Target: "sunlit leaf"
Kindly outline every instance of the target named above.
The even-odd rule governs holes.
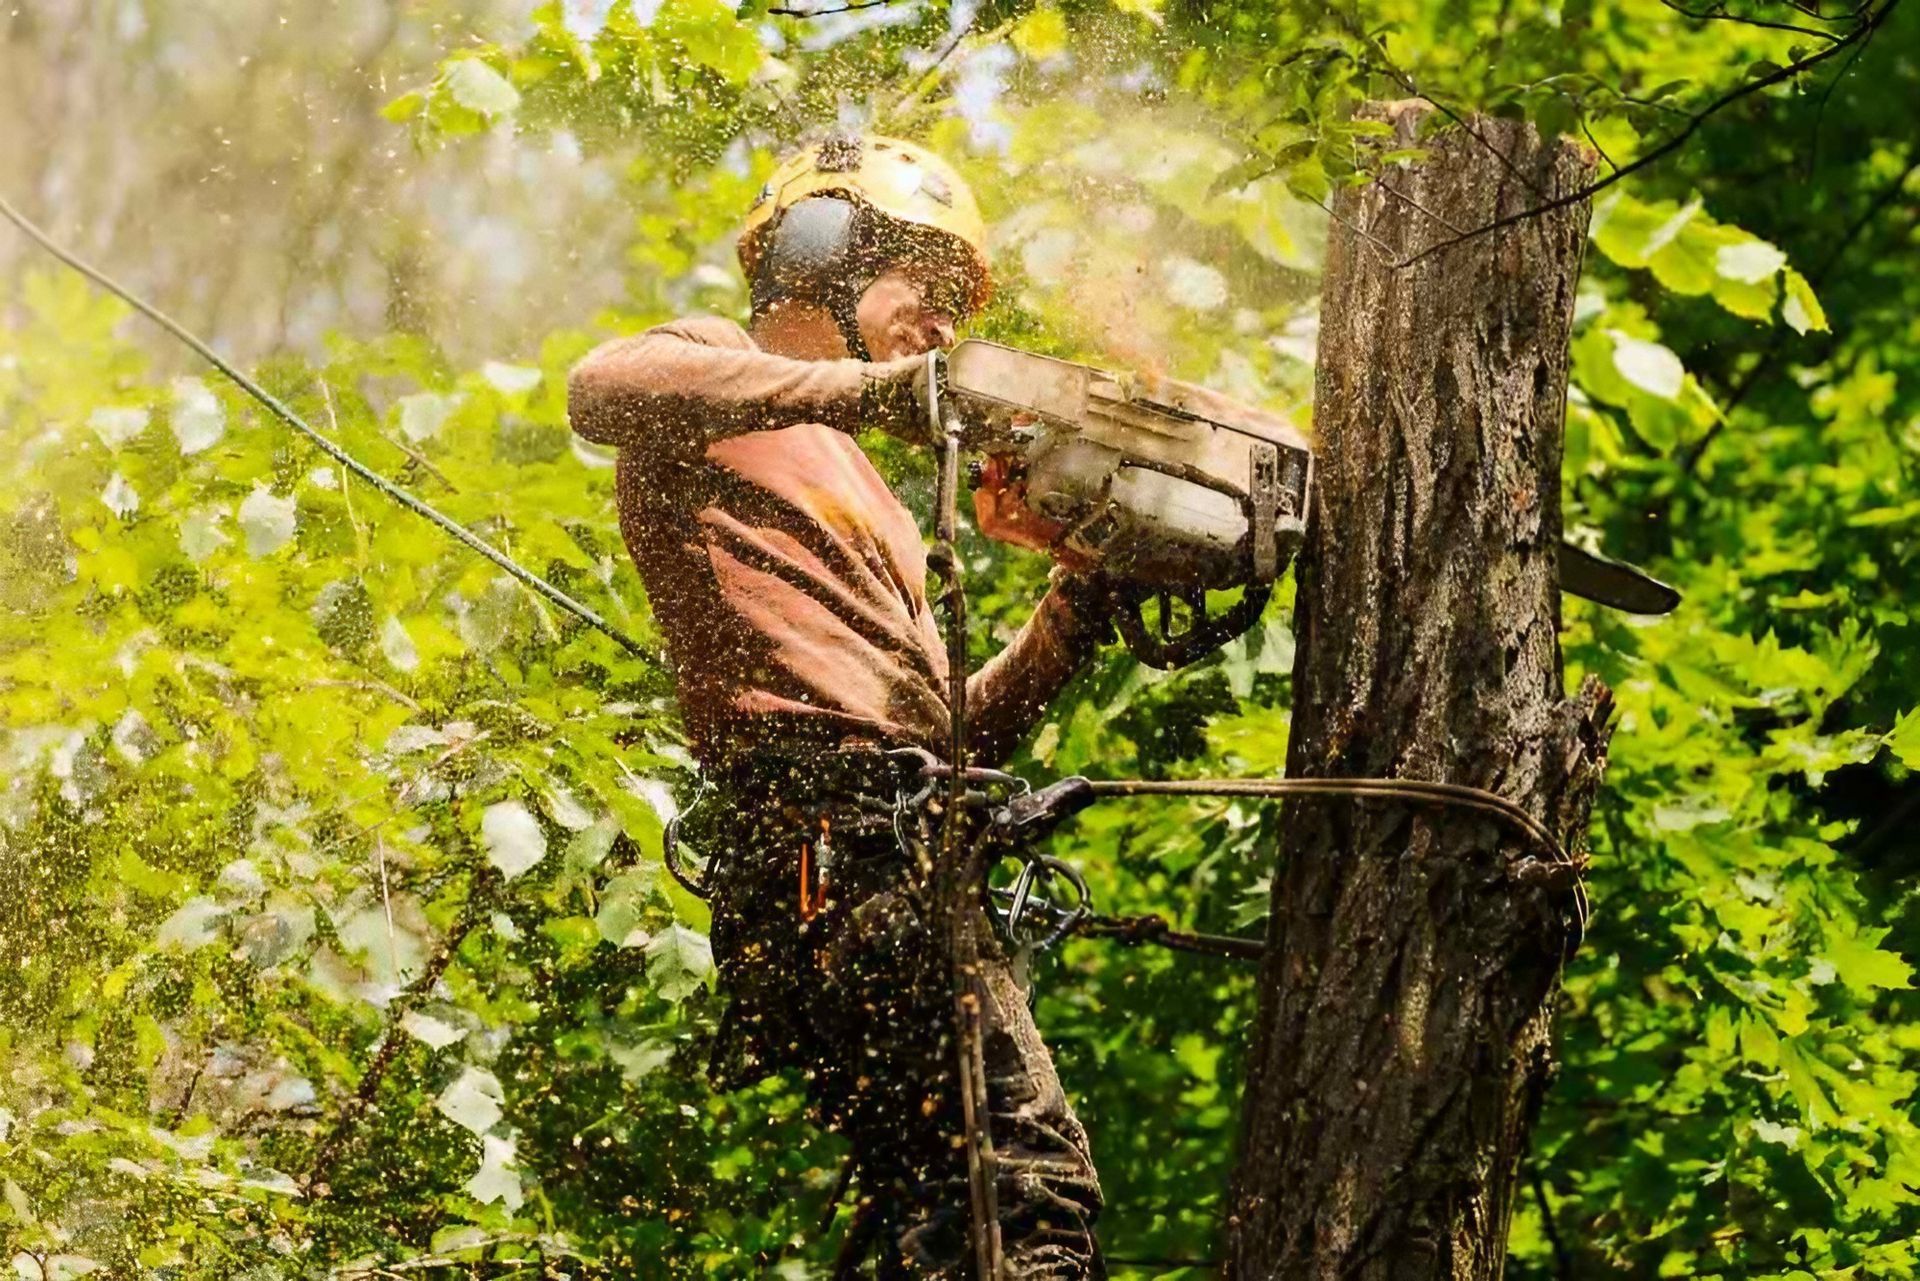
[[[481,833],[488,861],[509,879],[519,876],[539,863],[546,855],[546,838],[537,821],[523,803],[510,800],[490,805],[483,813]]]
[[[1755,237],[1722,246],[1717,253],[1715,263],[1718,273],[1730,279],[1744,283],[1755,283],[1773,277],[1786,262],[1786,255],[1772,245]]]
[[[1867,993],[1880,989],[1902,989],[1911,986],[1912,967],[1897,954],[1879,946],[1889,932],[1884,928],[1856,934],[1838,933],[1828,935],[1823,954],[1833,965],[1840,979],[1856,991]]]
[[[422,392],[403,397],[399,401],[399,430],[409,440],[418,444],[436,436],[459,401],[453,396]]]
[[[654,934],[645,949],[648,975],[655,989],[663,999],[676,1002],[703,988],[715,971],[710,944],[707,936],[674,923]]]
[[[753,30],[720,0],[673,0],[661,8],[657,27],[663,36],[679,42],[693,61],[715,72],[728,82],[736,85],[745,84],[757,69],[765,53]]]
[[[155,935],[156,942],[165,947],[176,947],[191,950],[212,942],[218,935],[219,922],[225,917],[229,909],[211,898],[200,897],[190,900],[175,910],[161,925]]]
[[[150,419],[149,411],[140,407],[101,407],[92,411],[88,418],[88,426],[109,449],[116,449],[135,438],[146,429]]]
[[[225,409],[210,388],[200,378],[182,377],[173,381],[169,422],[181,452],[189,455],[203,451],[220,442],[226,431]]]
[[[140,497],[130,482],[120,472],[114,472],[100,492],[100,501],[116,516],[124,519],[136,513],[140,506]]]
[[[1909,769],[1920,770],[1920,708],[1915,708],[1902,716],[1884,739],[1886,745]]]
[[[485,1135],[504,1115],[504,1095],[500,1083],[493,1073],[482,1068],[468,1066],[436,1096],[435,1107],[448,1119],[477,1135]]]
[[[181,548],[187,558],[198,565],[232,540],[219,526],[227,514],[220,508],[216,506],[198,508],[186,514],[180,521],[178,535]]]
[[[1613,362],[1619,374],[1635,387],[1652,395],[1669,400],[1677,398],[1681,392],[1685,376],[1684,367],[1671,350],[1660,344],[1635,338],[1615,332]]]
[[[249,554],[256,557],[269,555],[291,540],[296,530],[296,505],[293,499],[276,495],[263,486],[256,486],[252,492],[238,507],[238,520],[244,534]]]
[[[389,102],[383,107],[381,113],[383,117],[396,123],[403,123],[418,117],[427,105],[427,96],[423,91],[415,90],[400,95]]]
[[[1783,305],[1783,319],[1795,332],[1803,334],[1812,331],[1827,331],[1828,324],[1825,312],[1805,278],[1796,271],[1789,269],[1785,272],[1785,301]]]
[[[448,66],[445,73],[445,87],[452,99],[463,107],[486,116],[502,115],[514,111],[519,105],[520,95],[508,80],[484,61],[477,58],[462,58]]]
[[[380,647],[383,657],[396,669],[403,672],[411,672],[417,669],[420,661],[418,649],[404,625],[397,616],[389,614],[382,625],[380,633]]]
[[[468,1194],[484,1205],[498,1200],[510,1211],[520,1209],[523,1199],[520,1177],[516,1169],[517,1151],[515,1140],[483,1134],[481,1163],[478,1170],[463,1186]]]
[[[1044,61],[1057,57],[1065,51],[1068,35],[1068,29],[1065,17],[1059,9],[1051,5],[1043,5],[1036,8],[1014,26],[1009,38],[1014,47],[1026,58],[1036,61]]]
[[[655,877],[650,870],[625,872],[613,877],[602,891],[599,911],[595,918],[595,925],[604,940],[618,947],[650,947],[653,938],[642,926]]]
[[[467,1030],[435,1018],[417,1010],[409,1010],[402,1017],[400,1025],[408,1034],[433,1049],[441,1049],[458,1042],[466,1037]]]
[[[539,385],[542,380],[542,371],[538,368],[508,364],[496,361],[487,361],[481,366],[482,377],[496,390],[509,395],[523,395]]]

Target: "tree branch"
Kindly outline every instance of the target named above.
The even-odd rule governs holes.
[[[1769,87],[1784,82],[1868,38],[1902,1],[1886,0],[1879,9],[1865,17],[1853,31],[1821,51],[1728,91],[1689,118],[1688,123],[1653,149],[1606,176],[1577,190],[1520,211],[1492,220],[1472,230],[1438,242],[1399,261],[1395,266],[1405,268],[1460,244],[1501,229],[1577,204],[1632,174],[1650,166],[1683,147],[1709,118],[1736,102]]]
[[[1802,34],[1835,42],[1840,38],[1827,31],[1729,13],[1723,8],[1701,11],[1693,11],[1684,7],[1675,0],[1661,0],[1663,5],[1681,16],[1697,21],[1731,21],[1738,24]]]
[[[473,887],[461,914],[438,950],[429,960],[421,974],[391,1002],[383,1040],[339,1117],[317,1150],[303,1184],[308,1193],[316,1198],[327,1196],[332,1168],[356,1133],[360,1119],[371,1106],[381,1084],[406,1039],[400,1025],[402,1015],[440,980],[466,936],[494,903],[491,881]]]
[[[1555,1261],[1556,1275],[1562,1281],[1569,1281],[1573,1276],[1572,1261],[1559,1234],[1547,1193],[1544,1179],[1537,1165],[1530,1162],[1529,1174],[1531,1189],[1536,1199],[1542,1220],[1543,1230]]]
[[[812,19],[880,7],[886,7],[893,0],[852,0],[852,2],[834,8],[809,10],[790,7],[776,7],[766,10],[770,16],[784,16],[799,19]]]
[[[1777,368],[1776,359],[1788,340],[1790,330],[1776,327],[1772,338],[1757,361],[1742,375],[1721,405],[1719,417],[1678,459],[1682,471],[1693,472],[1707,450],[1722,432],[1734,408],[1741,404],[1765,374]],[[1908,164],[1847,227],[1827,256],[1807,277],[1809,286],[1816,288],[1825,280],[1863,232],[1883,213],[1900,200],[1908,179],[1920,168],[1920,148],[1916,148]]]

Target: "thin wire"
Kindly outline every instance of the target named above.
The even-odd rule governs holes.
[[[651,648],[607,622],[598,613],[524,567],[435,508],[386,479],[303,420],[292,409],[217,354],[207,344],[155,306],[148,303],[109,276],[62,247],[1,195],[0,212],[46,252],[137,310],[194,351],[286,424],[311,439],[317,447],[347,470],[406,509],[426,519],[545,598],[614,640],[629,652],[658,666],[660,656]]]

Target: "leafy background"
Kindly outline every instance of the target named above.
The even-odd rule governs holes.
[[[837,120],[921,137],[960,161],[986,201],[1003,288],[974,333],[1123,365],[1165,368],[1308,417],[1324,201],[1356,171],[1356,102],[1426,95],[1453,112],[1521,113],[1603,155],[1589,264],[1579,301],[1565,481],[1570,529],[1677,582],[1687,603],[1658,623],[1567,605],[1567,663],[1614,685],[1622,718],[1593,834],[1595,930],[1565,977],[1561,1074],[1539,1121],[1511,1243],[1513,1276],[1912,1277],[1920,1197],[1914,994],[1920,578],[1920,287],[1912,270],[1920,20],[1910,8],[1771,2],[1376,0],[1360,3],[799,4],[576,0],[541,6],[232,5],[218,26],[168,0],[73,1],[0,17],[5,192],[217,340],[333,438],[640,635],[652,624],[612,522],[609,459],[566,431],[564,372],[595,340],[689,310],[744,311],[730,235],[772,160],[811,127]],[[0,1234],[19,1276],[824,1276],[836,1242],[818,1230],[844,1146],[809,1126],[795,1081],[716,1096],[701,1071],[716,1014],[704,908],[660,873],[662,821],[699,795],[664,677],[357,484],[86,285],[0,236],[0,602]],[[1176,1275],[1213,1255],[1252,991],[1229,965],[1076,942],[1043,968],[1039,1016],[1094,1137],[1120,1275]],[[1032,774],[1276,773],[1284,760],[1291,645],[1285,589],[1259,630],[1211,663],[1166,677],[1110,654],[1068,691],[1019,761]],[[1111,910],[1161,910],[1203,928],[1251,928],[1261,911],[1277,814],[1240,802],[1112,804],[1060,838]],[[974,541],[967,549],[985,654],[1019,622],[1045,566]],[[926,465],[875,441],[888,474],[924,509]]]

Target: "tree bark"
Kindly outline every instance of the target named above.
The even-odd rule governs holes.
[[[1291,776],[1400,777],[1474,784],[1515,799],[1570,844],[1581,845],[1608,738],[1609,694],[1596,680],[1564,697],[1555,555],[1570,327],[1590,207],[1583,201],[1408,263],[1423,248],[1586,183],[1592,160],[1569,143],[1543,143],[1525,123],[1479,119],[1416,142],[1420,106],[1370,106],[1396,132],[1380,146],[1425,146],[1426,158],[1337,196],[1327,258],[1316,391],[1318,504],[1299,572]],[[1563,958],[1578,939],[1571,891],[1514,830],[1473,811],[1311,798],[1285,811],[1228,1233],[1229,1275],[1238,1278],[1499,1278],[1519,1164],[1551,1064],[1550,1017]]]

